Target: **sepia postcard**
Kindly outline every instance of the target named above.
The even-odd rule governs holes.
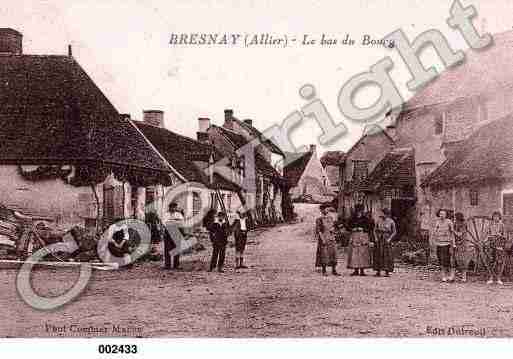
[[[31,343],[52,343],[55,351],[77,339],[87,357],[142,355],[154,345],[168,348],[190,338],[189,349],[205,348],[209,339],[266,341],[251,344],[257,351],[272,340],[351,339],[364,345],[372,340],[408,338],[429,345],[441,339],[465,339],[469,345],[513,337],[513,3],[507,0],[355,0],[349,1],[187,0],[4,0],[0,6],[0,294],[0,353],[27,353]]]

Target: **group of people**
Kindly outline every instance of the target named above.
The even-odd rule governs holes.
[[[347,267],[353,270],[351,276],[366,276],[365,270],[372,267],[375,271],[375,276],[381,276],[383,271],[386,278],[394,271],[394,262],[392,246],[392,242],[397,236],[397,227],[388,208],[383,209],[379,218],[375,221],[364,212],[363,206],[357,205],[351,218],[343,224],[337,223],[333,209],[328,205],[320,205],[321,216],[315,221],[315,235],[318,243],[316,255],[316,267],[322,267],[322,275],[327,275],[327,267],[332,267],[332,275],[340,275],[337,271],[337,246],[335,234],[338,226],[343,225],[350,234],[347,251]],[[437,219],[428,233],[422,233],[422,239],[428,242],[428,249],[431,243],[435,245],[436,251],[442,274],[441,282],[453,282],[456,278],[456,270],[461,271],[461,281],[466,283],[469,266],[472,260],[477,266],[478,262],[477,255],[479,251],[481,258],[489,275],[487,284],[503,284],[502,277],[508,253],[506,232],[501,213],[497,211],[493,213],[489,225],[485,226],[486,230],[482,243],[478,243],[470,234],[468,226],[463,214],[459,212],[454,215],[454,222],[448,218],[448,212],[440,208],[437,214]]]
[[[242,210],[237,211],[237,214],[233,224],[230,224],[226,213],[221,211],[216,213],[215,209],[211,209],[204,218],[203,223],[208,232],[213,248],[209,271],[213,271],[216,267],[218,272],[224,272],[224,267],[226,248],[228,242],[228,238],[232,232],[235,240],[235,256],[236,264],[235,269],[244,269],[248,268],[244,264],[244,255],[247,239],[247,235],[250,225],[250,217],[248,213]]]
[[[489,274],[488,284],[496,283],[502,285],[502,277],[507,256],[506,249],[506,233],[501,213],[497,211],[492,214],[492,219],[487,229],[482,243],[476,243],[469,234],[467,223],[463,214],[459,212],[454,215],[454,223],[447,215],[447,211],[443,210],[439,210],[437,214],[437,219],[431,232],[430,236],[433,242],[436,246],[437,256],[441,267],[442,279],[443,282],[453,282],[456,277],[456,269],[461,270],[461,282],[467,282],[467,272],[469,265],[473,259],[477,265],[476,250],[476,246],[482,246],[482,251],[483,261]]]
[[[375,271],[375,275],[379,277],[383,271],[386,278],[394,271],[394,263],[391,243],[397,233],[396,225],[388,209],[383,209],[382,214],[375,223],[365,215],[363,206],[357,205],[353,214],[345,225],[345,229],[350,232],[350,239],[348,245],[348,254],[347,267],[354,270],[350,276],[366,276],[365,270],[372,267]],[[318,243],[316,255],[316,267],[322,267],[322,275],[327,275],[326,267],[332,267],[332,275],[340,275],[336,269],[338,260],[335,233],[337,229],[337,223],[334,217],[333,208],[329,205],[320,205],[321,216],[315,221],[315,233]]]

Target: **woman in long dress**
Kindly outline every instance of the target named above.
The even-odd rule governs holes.
[[[321,205],[320,210],[322,215],[316,219],[315,229],[315,233],[318,243],[316,255],[316,267],[321,267],[323,276],[327,276],[326,267],[331,266],[333,275],[339,276],[340,274],[336,272],[337,261],[337,254],[335,232],[335,221],[330,214],[330,207],[326,205]]]
[[[357,205],[355,208],[355,213],[349,221],[348,226],[351,231],[351,235],[348,248],[348,262],[347,267],[355,270],[350,276],[365,276],[365,268],[371,268],[371,262],[370,241],[369,237],[370,229],[370,220],[364,215],[363,206]]]
[[[376,272],[376,276],[380,277],[381,271],[385,271],[385,276],[389,278],[389,273],[393,272],[394,268],[392,248],[391,242],[394,238],[397,232],[395,223],[391,216],[390,210],[385,208],[382,215],[377,222],[374,229],[375,244],[373,262],[373,268]]]
[[[454,229],[455,243],[456,246],[454,256],[456,263],[457,268],[461,271],[461,281],[466,283],[467,279],[467,273],[468,267],[470,262],[474,256],[475,251],[474,247],[468,237],[467,234],[468,231],[467,226],[463,213],[457,212],[455,215]]]

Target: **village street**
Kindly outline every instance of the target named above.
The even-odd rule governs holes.
[[[209,273],[204,270],[210,253],[206,251],[184,259],[184,272],[164,272],[155,264],[144,264],[119,272],[95,272],[92,283],[76,301],[53,312],[38,312],[25,305],[17,295],[14,283],[16,274],[15,270],[1,270],[0,275],[0,337],[46,337],[58,335],[47,326],[67,326],[66,336],[88,336],[83,332],[79,334],[69,331],[72,324],[79,328],[121,326],[141,337],[257,337],[270,336],[289,337],[334,336],[347,337],[386,336],[397,337],[430,335],[428,327],[435,328],[470,325],[477,329],[485,328],[487,336],[513,336],[513,285],[508,281],[504,287],[487,286],[481,278],[471,277],[470,283],[441,284],[436,273],[399,265],[392,278],[350,277],[343,258],[339,269],[343,277],[322,277],[313,267],[315,243],[312,239],[313,215],[318,213],[313,205],[299,211],[305,222],[271,228],[251,237],[247,250],[247,263],[251,268],[241,271],[233,272],[233,248],[228,249],[226,273]],[[34,284],[45,293],[57,293],[71,284],[77,273],[67,269],[39,270],[34,276]],[[109,329],[108,336],[116,335]]]

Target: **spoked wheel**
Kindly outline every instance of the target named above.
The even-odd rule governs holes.
[[[488,230],[490,226],[491,222],[491,218],[484,216],[475,216],[468,219],[467,224],[467,228],[470,239],[476,250],[477,258],[477,262],[475,268],[475,273],[480,265],[481,263],[490,275],[494,274],[491,268],[489,267],[490,259],[484,248],[485,241],[487,237]]]

